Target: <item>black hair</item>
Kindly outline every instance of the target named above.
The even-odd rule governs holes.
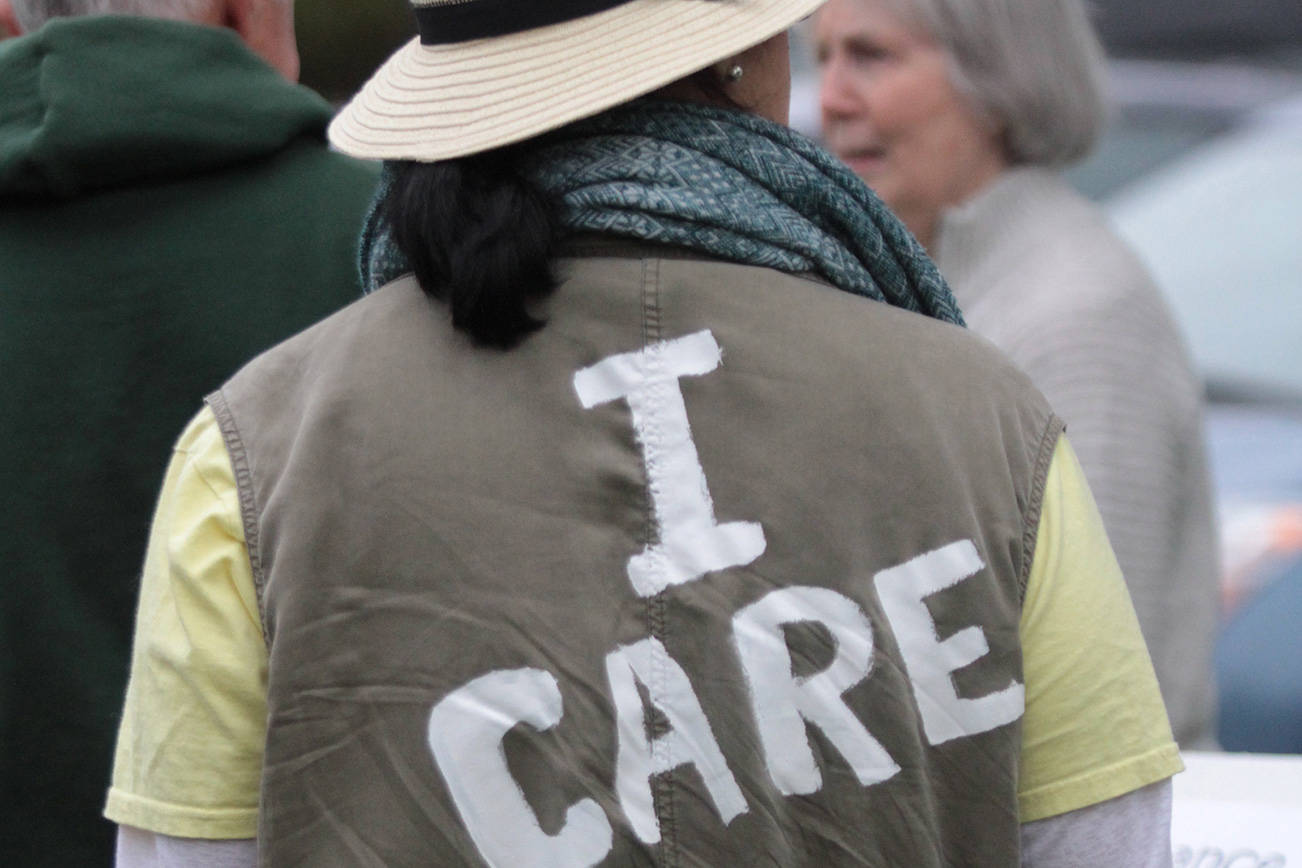
[[[401,161],[391,163],[392,179],[379,213],[388,224],[395,244],[406,257],[425,293],[450,305],[453,326],[471,336],[478,344],[503,349],[512,348],[545,323],[530,311],[530,304],[550,294],[557,285],[551,266],[562,237],[557,204],[519,172],[509,148],[432,163]]]

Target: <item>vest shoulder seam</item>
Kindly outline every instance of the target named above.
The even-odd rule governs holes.
[[[1019,608],[1024,603],[1037,543],[1039,525],[1047,482],[1047,475],[1055,453],[1058,440],[1065,426],[1060,418],[1050,413],[1041,435],[1033,468],[1032,482],[1027,506],[1024,511],[1024,527],[1022,545],[1022,557],[1018,577]]]
[[[219,388],[204,399],[213,412],[227,449],[236,483],[246,544],[255,591],[259,619],[265,644],[270,648],[271,638],[267,623],[265,601],[265,575],[260,549],[260,538],[257,519],[259,513],[254,492],[253,477],[247,451],[224,393]]]

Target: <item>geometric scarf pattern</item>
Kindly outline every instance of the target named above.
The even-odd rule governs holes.
[[[643,99],[566,126],[517,147],[518,169],[560,205],[560,220],[567,231],[622,237],[692,249],[714,258],[799,274],[813,274],[846,291],[962,326],[963,320],[952,293],[921,245],[856,175],[813,141],[791,129],[747,113],[706,105]],[[360,262],[364,286],[369,291],[410,270],[373,210],[364,229]]]

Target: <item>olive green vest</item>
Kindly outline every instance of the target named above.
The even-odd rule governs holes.
[[[259,829],[261,864],[274,866],[1017,865],[1017,787],[1022,701],[1019,617],[1047,467],[1061,426],[1032,387],[985,344],[962,330],[771,270],[641,252],[565,259],[545,328],[510,353],[475,348],[410,278],[397,281],[253,362],[210,399],[234,462],[270,654],[269,723]]]

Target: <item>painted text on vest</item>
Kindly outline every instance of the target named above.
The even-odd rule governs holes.
[[[842,697],[872,675],[874,628],[858,602],[829,588],[794,585],[773,590],[732,614],[731,637],[770,779],[779,792],[788,796],[818,792],[823,782],[806,729],[815,726],[865,788],[893,778],[901,768]],[[635,352],[612,356],[575,374],[574,387],[585,409],[618,399],[627,401],[645,466],[657,524],[658,542],[628,560],[627,575],[635,594],[644,598],[726,568],[749,565],[765,552],[765,535],[759,521],[718,523],[691,432],[678,379],[708,374],[719,366],[722,353],[711,332],[704,331]],[[493,866],[590,866],[602,860],[614,846],[611,821],[591,798],[570,805],[559,833],[545,834],[508,767],[501,739],[518,723],[546,731],[564,718],[561,693],[554,675],[537,668],[491,671],[452,691],[435,705],[428,720],[428,743],[460,817],[485,862]],[[661,839],[652,797],[652,777],[686,765],[698,772],[722,825],[749,810],[687,673],[655,636],[650,637],[608,651],[604,663],[616,746],[615,793],[620,809],[638,839],[650,845]],[[981,628],[973,624],[941,641],[925,599],[985,569],[974,543],[961,539],[874,574],[871,583],[901,654],[927,741],[933,745],[991,730],[1021,717],[1024,687],[1011,678],[1006,688],[978,698],[959,697],[951,674],[986,655],[990,649]],[[832,639],[834,656],[820,671],[796,677],[783,627],[803,623],[818,623]],[[667,728],[651,738],[639,685]]]

